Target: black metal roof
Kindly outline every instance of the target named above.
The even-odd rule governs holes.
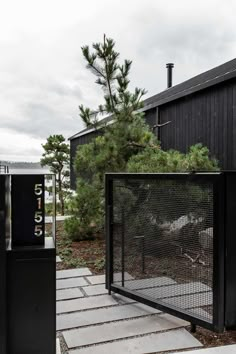
[[[144,106],[141,111],[145,111],[156,107],[166,103],[201,90],[219,83],[230,79],[236,77],[236,58],[234,59],[214,68],[207,71],[192,78],[174,86],[144,100]],[[82,135],[87,134],[95,130],[92,128],[87,128],[69,138],[69,141]],[[100,121],[102,123],[107,123],[112,120],[111,116],[105,118]]]

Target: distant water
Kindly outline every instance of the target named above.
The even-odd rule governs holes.
[[[12,174],[51,174],[51,172],[47,169],[44,168],[40,169],[33,169],[35,168],[30,169],[10,168],[12,167],[9,168],[9,173]]]

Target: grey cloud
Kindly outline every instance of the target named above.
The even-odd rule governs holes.
[[[46,139],[50,134],[62,134],[67,137],[72,134],[75,130],[79,130],[81,127],[81,123],[75,119],[65,114],[65,112],[60,112],[57,107],[53,108],[46,104],[31,102],[33,103],[28,103],[23,112],[24,118],[23,123],[22,120],[13,119],[8,122],[7,127],[18,132],[24,133],[28,134],[33,137]]]
[[[78,83],[66,84],[66,82],[63,86],[63,84],[57,84],[55,83],[48,86],[48,91],[50,91],[59,96],[65,97],[68,96],[73,96],[77,98],[79,100],[83,100],[83,94],[81,89]]]
[[[23,154],[26,156],[40,156],[42,153],[42,149],[33,147],[26,146],[22,146],[21,149],[12,151],[10,150],[9,152],[9,147],[7,146],[1,146],[0,156],[3,156],[9,154],[10,151],[10,154],[15,155],[21,156],[23,151]],[[14,130],[13,133],[14,135]]]
[[[22,24],[24,19],[18,25],[21,30],[12,31],[9,40],[1,40],[1,35],[5,35],[4,28],[0,31],[0,49],[3,54],[0,58],[0,120],[2,128],[11,129],[14,140],[14,132],[21,132],[37,139],[46,139],[47,135],[61,133],[68,137],[83,128],[78,111],[78,105],[82,103],[93,109],[102,101],[102,93],[94,83],[94,77],[86,70],[80,47],[101,40],[104,33],[115,39],[122,58],[133,59],[131,75],[131,87],[137,86],[147,88],[149,96],[166,88],[166,73],[165,62],[175,61],[174,83],[180,82],[233,58],[236,50],[235,12],[236,8],[235,1],[202,0],[174,0],[167,2],[163,0],[129,0],[124,9],[118,0],[112,0],[112,7],[109,0],[101,0],[97,7],[97,0],[92,0],[84,5],[74,1],[70,4],[60,5],[60,18],[54,11],[53,7],[47,6],[47,29],[38,23],[36,28],[32,20],[26,31]],[[29,15],[24,22],[31,21]],[[23,148],[21,154],[27,154]],[[62,7],[65,6],[65,14]]]

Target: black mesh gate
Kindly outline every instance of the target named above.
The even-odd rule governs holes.
[[[224,205],[222,175],[218,173],[210,174],[200,173],[196,174],[106,174],[106,181],[107,275],[107,290],[117,292],[185,319],[191,322],[218,331],[224,330],[224,293],[223,280],[224,274],[223,268],[224,260]]]

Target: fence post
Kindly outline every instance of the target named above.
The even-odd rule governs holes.
[[[0,176],[0,353],[7,354],[6,341],[6,330],[7,324],[6,317],[7,319],[6,308],[6,213],[6,176]]]
[[[122,208],[122,231],[121,248],[121,258],[122,274],[122,287],[124,287],[124,264],[125,260],[124,255],[125,249],[124,245],[125,239],[124,241],[125,233],[125,222],[124,205]]]
[[[214,184],[214,224],[213,231],[214,229],[213,242],[213,322],[214,330],[218,332],[222,332],[224,328],[224,311],[225,301],[224,297],[225,293],[225,278],[224,280],[225,272],[225,220],[225,181],[225,174],[220,174]]]
[[[113,183],[112,179],[109,178],[109,175],[105,174],[105,223],[106,245],[106,289],[107,289],[110,296],[111,292],[111,285],[113,282],[113,223]]]

